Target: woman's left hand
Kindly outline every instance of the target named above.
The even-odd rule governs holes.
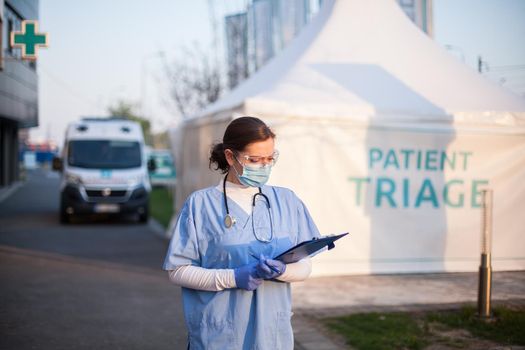
[[[260,256],[258,265],[256,267],[256,272],[259,278],[266,279],[273,279],[281,275],[285,272],[286,268],[286,264],[278,260],[270,259],[261,254]]]

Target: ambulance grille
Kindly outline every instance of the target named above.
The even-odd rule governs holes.
[[[112,198],[123,197],[127,194],[125,190],[113,190],[105,192],[105,190],[86,190],[86,194],[90,197],[95,198]]]

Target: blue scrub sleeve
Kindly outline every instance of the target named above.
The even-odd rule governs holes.
[[[163,267],[164,270],[174,270],[176,267],[184,265],[191,265],[200,266],[200,256],[198,248],[198,244],[195,226],[190,206],[190,201],[187,201],[183,207],[174,227],[172,236]]]
[[[298,201],[299,203],[297,208],[298,222],[298,243],[312,239],[320,236],[318,229],[313,220],[308,210],[302,201],[299,198]]]

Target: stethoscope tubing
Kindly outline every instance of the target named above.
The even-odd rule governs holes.
[[[252,227],[253,233],[255,237],[258,241],[266,243],[270,242],[273,238],[273,221],[271,215],[271,207],[269,199],[262,191],[261,187],[258,187],[259,192],[254,195],[252,199],[252,206],[255,208],[256,197],[259,195],[265,199],[269,213],[270,222],[271,228],[271,232],[269,240],[263,240],[258,237],[255,231],[253,220],[252,221]],[[225,175],[223,182],[223,199],[225,206],[226,211],[225,224],[227,228],[231,228],[236,222],[230,213],[228,203],[226,189],[226,181],[228,174]]]

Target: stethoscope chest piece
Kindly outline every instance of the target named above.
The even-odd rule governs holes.
[[[234,218],[229,214],[227,214],[224,219],[224,223],[226,227],[227,228],[231,228],[236,222],[235,218]]]

